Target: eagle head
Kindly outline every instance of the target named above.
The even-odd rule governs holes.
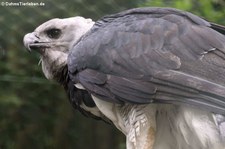
[[[42,24],[38,27],[32,32],[25,35],[23,41],[26,48],[30,51],[34,50],[41,54],[42,69],[47,79],[53,79],[57,74],[58,70],[63,67],[67,64],[67,58],[69,51],[78,40],[93,26],[94,22],[90,19],[86,19],[82,17],[73,17],[71,18],[62,19],[56,18],[48,21]]]

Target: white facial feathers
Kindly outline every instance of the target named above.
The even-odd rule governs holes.
[[[71,48],[73,44],[77,42],[80,38],[82,36],[94,25],[94,22],[90,19],[86,19],[82,17],[73,17],[71,18],[60,19],[56,18],[48,21],[44,23],[35,29],[34,32],[26,34],[24,37],[24,44],[28,49],[33,48],[28,46],[30,46],[34,44],[34,43],[39,45],[42,44],[47,44],[52,47],[56,47],[55,51],[59,46],[63,46],[65,48],[60,50],[62,50],[68,51]]]
[[[54,73],[58,73],[56,71],[60,68],[66,65],[67,61],[67,58],[69,50],[72,49],[73,45],[94,25],[94,22],[90,19],[86,19],[82,17],[71,17],[73,18],[68,18],[62,19],[56,18],[48,21],[44,23],[35,29],[34,32],[26,34],[24,37],[24,43],[25,47],[29,50],[34,50],[40,53],[41,54],[42,62],[42,68],[45,75],[48,79],[50,79],[54,78]]]
[[[34,33],[38,35],[36,36],[47,38],[44,40],[49,41],[59,42],[59,46],[61,42],[62,45],[63,43],[68,44],[67,47],[68,48],[67,50],[71,48],[71,46],[79,40],[81,36],[82,36],[93,26],[94,22],[90,19],[86,19],[82,17],[74,17],[70,18],[60,19],[57,18],[50,20],[44,23],[37,28],[35,29]],[[54,29],[58,29],[61,35],[57,38],[53,38],[49,37],[49,34],[51,30],[53,31]]]

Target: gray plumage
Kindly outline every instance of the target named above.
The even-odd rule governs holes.
[[[108,98],[122,102],[126,101],[134,103],[149,103],[153,102],[174,103],[185,103],[199,106],[221,114],[225,114],[225,60],[225,39],[223,35],[212,29],[210,24],[202,19],[189,13],[170,9],[146,8],[148,9],[136,9],[106,17],[96,23],[89,33],[87,33],[83,39],[72,49],[68,59],[69,70],[71,74],[76,73],[81,71],[83,73],[77,75],[78,79],[85,87],[98,96]],[[100,88],[106,89],[102,92],[96,91],[93,92],[93,88]],[[96,77],[88,77],[93,75]],[[71,75],[72,79],[75,76]]]
[[[84,114],[97,118],[101,118],[108,122],[112,122],[116,127],[126,135],[128,149],[225,149],[225,143],[225,66],[225,27],[207,21],[193,14],[175,9],[167,8],[139,8],[129,10],[116,14],[104,17],[95,23],[87,19],[80,18],[65,20],[54,20],[47,22],[39,27],[35,32],[24,37],[24,44],[28,49],[37,48],[42,55],[42,65],[44,73],[47,78],[55,79],[64,86],[74,107]],[[52,35],[46,39],[46,35],[42,35],[51,31],[51,27],[59,30],[62,35],[58,35],[57,38],[49,39]],[[62,46],[60,45],[55,45],[55,43],[66,43]],[[39,36],[38,40],[34,35]],[[42,40],[46,41],[47,45]]]

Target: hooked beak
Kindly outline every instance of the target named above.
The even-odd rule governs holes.
[[[34,50],[40,53],[43,53],[46,48],[50,48],[50,42],[44,42],[40,41],[39,37],[34,34],[34,31],[33,33],[29,33],[25,35],[23,41],[24,45],[29,52],[32,52],[30,51]]]

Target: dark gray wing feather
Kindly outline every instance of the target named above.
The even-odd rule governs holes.
[[[75,45],[68,57],[68,65],[71,79],[75,82],[79,82],[90,92],[104,100],[121,103],[128,102],[141,104],[155,102],[172,103],[176,103],[180,104],[185,103],[200,106],[216,112],[225,114],[225,38],[222,31],[220,34],[218,31],[225,30],[222,26],[217,26],[206,21],[192,14],[174,9],[164,8],[143,8],[141,9],[135,9],[127,11],[114,15],[106,17],[97,22],[90,32],[85,35],[79,43]]]

